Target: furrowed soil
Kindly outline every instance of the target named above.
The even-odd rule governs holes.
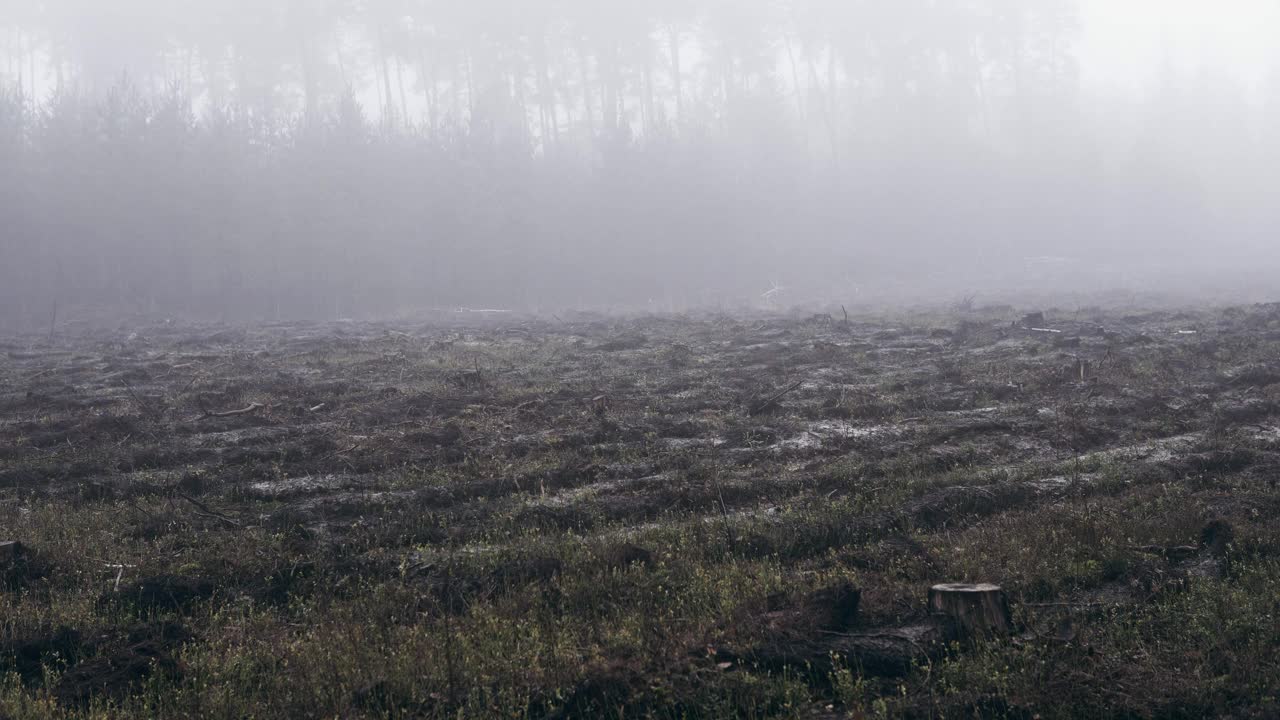
[[[0,718],[85,717],[562,717],[1264,718],[1280,715],[1280,305],[1185,312],[1049,311],[1041,318],[1010,307],[852,317],[789,315],[531,319],[510,315],[456,314],[425,324],[282,324],[240,328],[138,322],[112,332],[77,327],[0,340],[0,687]],[[930,586],[948,582],[994,582],[1006,591],[1015,631],[980,639],[941,631],[925,605]]]

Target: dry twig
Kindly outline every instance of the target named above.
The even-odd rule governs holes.
[[[265,408],[263,404],[254,402],[242,409],[220,412],[214,412],[206,411],[205,415],[197,419],[223,418],[241,416],[251,414]]]
[[[753,416],[760,414],[774,407],[777,402],[784,397],[797,389],[805,382],[802,380],[795,383],[765,400],[754,405],[748,410],[749,414]]]
[[[238,528],[242,527],[240,522],[224,514],[209,507],[200,501],[190,496],[183,493],[176,493],[179,497],[195,506],[198,510],[197,515],[221,521],[229,526]]]

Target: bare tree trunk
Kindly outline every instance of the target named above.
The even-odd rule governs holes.
[[[646,135],[652,126],[656,124],[652,66],[651,57],[646,47],[644,61],[642,69],[643,101],[641,105],[642,115],[642,126]]]
[[[669,29],[669,39],[672,71],[673,89],[675,97],[676,121],[683,121],[684,116],[683,86],[680,47],[681,43],[680,32],[673,24]]]
[[[335,54],[339,72],[339,79],[343,88],[347,90],[351,89],[348,79],[346,69],[340,44]]]
[[[375,63],[374,67],[375,79],[374,85],[377,93],[380,112],[385,113],[385,109],[389,101],[384,94],[382,80],[380,72],[379,65]]]
[[[306,39],[300,32],[299,45],[299,53],[303,75],[304,97],[304,121],[309,125],[315,120],[318,109],[318,85],[315,75],[310,46]]]
[[[407,101],[407,96],[405,88],[403,70],[403,61],[397,55],[396,62],[396,70],[402,121],[407,124],[409,121],[409,113]]]
[[[519,130],[521,142],[527,147],[531,145],[532,131],[529,125],[529,116],[527,108],[527,102],[523,78],[520,73],[513,71],[511,75],[511,80],[513,95],[519,114]]]
[[[803,95],[803,89],[800,79],[797,61],[794,52],[790,37],[784,34],[784,42],[791,70],[793,84],[797,107],[801,120],[807,122],[807,115]]]
[[[452,99],[454,121],[455,125],[460,126],[463,122],[463,114],[462,91],[464,83],[464,72],[460,69],[461,67],[459,59],[455,58],[452,64],[452,74],[450,86]]]
[[[30,77],[30,92],[33,110],[37,105],[36,79],[36,55],[35,44],[33,41],[29,46],[29,56],[28,69]]]
[[[978,42],[975,40],[971,48],[974,55],[976,70],[975,74],[979,99],[984,140],[991,141],[991,127],[989,95],[985,75],[985,67]]]
[[[618,107],[619,103],[617,83],[617,48],[615,44],[610,44],[607,53],[607,61],[601,73],[602,117],[603,127],[606,132],[612,135],[619,127]]]
[[[390,67],[383,29],[380,24],[377,30],[379,63],[381,71],[381,77],[384,90],[383,100],[384,124],[389,128],[396,124],[394,98],[390,75]]]
[[[587,125],[589,134],[594,137],[596,131],[595,127],[593,103],[589,67],[589,57],[585,50],[580,49],[578,53],[581,67],[581,79],[583,99]]]
[[[194,104],[195,100],[194,79],[195,49],[188,49],[186,57],[185,75],[186,77],[185,82],[188,101],[188,110],[194,113]]]
[[[551,89],[552,85],[549,77],[545,39],[542,35],[538,35],[535,53],[535,68],[538,99],[540,126],[542,136],[541,140],[544,148],[557,142],[558,129],[556,129],[554,96]]]
[[[434,137],[438,130],[438,84],[436,74],[436,66],[434,62],[428,63],[426,49],[419,48],[419,64],[424,97],[427,107],[427,116],[430,135]]]
[[[828,100],[831,106],[830,111],[833,118],[838,117],[839,107],[838,101],[839,99],[840,85],[838,77],[838,71],[835,47],[832,46],[829,53],[828,60],[828,68],[827,72],[829,93]]]
[[[468,123],[474,119],[476,111],[476,99],[474,75],[474,64],[470,53],[468,52],[465,57],[465,71],[468,105]]]
[[[831,96],[833,91],[830,87],[824,89],[815,64],[812,57],[808,57],[811,81],[815,89],[823,99],[823,118],[826,128],[834,167],[839,170],[841,164],[840,157],[840,150],[837,131],[834,122]],[[834,48],[828,50],[834,54]]]

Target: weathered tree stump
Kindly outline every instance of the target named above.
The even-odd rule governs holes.
[[[991,584],[940,584],[932,587],[929,592],[928,602],[931,615],[948,618],[954,625],[955,630],[961,637],[988,637],[1008,635],[1014,630],[1006,595],[999,586]]]

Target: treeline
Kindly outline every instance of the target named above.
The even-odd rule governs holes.
[[[1073,0],[704,0],[247,0],[45,0],[0,12],[0,48],[4,48],[11,83],[103,93],[125,73],[153,93],[175,83],[214,106],[236,105],[264,116],[318,115],[353,88],[387,124],[425,125],[431,133],[466,128],[479,119],[543,146],[587,140],[600,132],[651,132],[681,124],[710,123],[766,94],[820,130],[833,151],[852,139],[848,116],[895,125],[903,111],[943,108],[994,133],[1012,96],[1025,111],[1070,97],[1076,73],[1071,47],[1079,25]]]
[[[799,136],[761,128],[743,135],[659,135],[543,154],[481,127],[446,137],[378,126],[349,99],[310,124],[263,124],[251,114],[219,109],[196,119],[181,94],[149,98],[124,85],[99,100],[62,96],[33,116],[13,94],[0,101],[0,214],[5,218],[0,276],[4,309],[39,322],[54,302],[70,307],[235,317],[333,317],[383,313],[423,306],[689,305],[754,297],[776,280],[797,290],[832,289],[873,279],[875,270],[941,253],[969,256],[980,246],[965,246],[1007,220],[981,211],[1027,180],[992,156],[977,163],[963,148],[873,146],[856,159],[857,172],[812,160]]]

